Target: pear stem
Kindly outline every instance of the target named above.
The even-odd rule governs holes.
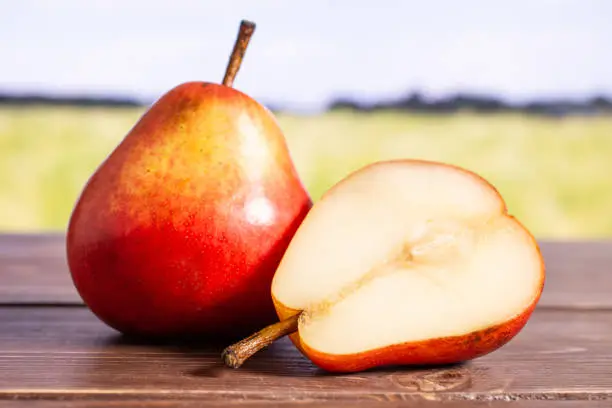
[[[289,318],[273,324],[238,342],[224,349],[222,353],[222,357],[226,365],[232,368],[238,368],[250,357],[260,350],[268,346],[278,339],[297,331],[300,313]]]
[[[232,87],[235,77],[239,70],[251,37],[256,27],[255,23],[247,20],[242,20],[240,26],[239,30],[226,70],[222,84],[228,87]]]

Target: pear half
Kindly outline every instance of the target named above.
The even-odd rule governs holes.
[[[351,174],[324,194],[307,215],[294,236],[273,278],[271,292],[278,315],[282,321],[299,315],[296,332],[291,335],[292,342],[314,363],[327,371],[352,372],[385,365],[436,364],[460,362],[484,355],[506,344],[524,327],[539,299],[544,286],[545,268],[536,240],[524,226],[508,213],[505,202],[493,186],[475,173],[447,164],[414,160],[397,160],[374,163]]]

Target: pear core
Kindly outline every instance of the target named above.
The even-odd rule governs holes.
[[[448,165],[422,161],[407,160],[376,163],[354,173],[328,191],[307,215],[288,248],[273,280],[272,293],[277,302],[285,307],[303,311],[298,328],[300,341],[313,349],[326,354],[352,354],[399,344],[466,334],[509,321],[530,306],[539,294],[543,280],[543,265],[537,244],[531,234],[507,212],[504,202],[494,187],[474,173]]]

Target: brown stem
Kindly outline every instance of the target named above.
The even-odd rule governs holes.
[[[252,335],[226,348],[222,353],[222,357],[226,365],[232,368],[238,368],[250,357],[263,348],[268,346],[278,339],[297,331],[299,318],[301,314],[297,314],[287,319],[271,325]]]
[[[241,65],[245,53],[251,37],[256,27],[255,23],[246,20],[242,20],[240,26],[238,35],[235,42],[233,50],[230,57],[222,84],[229,87],[232,87],[236,75]]]

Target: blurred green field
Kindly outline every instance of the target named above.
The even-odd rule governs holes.
[[[443,161],[472,169],[493,182],[506,199],[510,210],[540,238],[555,239],[578,239],[612,237],[612,117],[587,118],[575,117],[560,119],[527,117],[516,115],[481,116],[470,114],[451,116],[423,116],[392,113],[358,114],[347,112],[335,112],[318,116],[280,115],[279,120],[286,134],[292,154],[305,184],[315,200],[331,185],[349,172],[372,161],[404,157]],[[65,229],[73,204],[88,177],[142,114],[142,109],[55,108],[0,108],[0,231],[33,231]]]

